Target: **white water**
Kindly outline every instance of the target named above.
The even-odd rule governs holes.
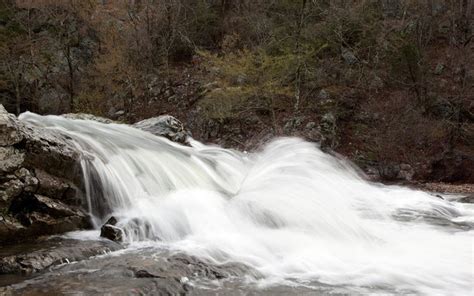
[[[470,295],[473,291],[474,258],[474,232],[457,227],[455,222],[473,221],[474,207],[442,200],[425,193],[404,188],[370,184],[347,162],[321,152],[316,145],[292,138],[278,139],[264,147],[260,153],[247,154],[192,142],[193,147],[185,147],[124,125],[108,124],[50,116],[42,117],[29,112],[19,116],[22,121],[62,131],[73,137],[86,156],[82,160],[85,179],[88,183],[88,203],[98,225],[113,214],[126,229],[128,242],[159,239],[170,247],[217,262],[241,262],[253,267],[264,275],[263,283],[321,283],[354,289],[395,293],[411,293],[431,295]]]

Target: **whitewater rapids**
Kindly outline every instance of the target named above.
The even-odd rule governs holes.
[[[264,278],[254,279],[261,285],[310,285],[320,284],[343,287],[350,293],[380,293],[438,295],[469,295],[473,292],[474,254],[474,208],[470,205],[447,201],[422,192],[400,187],[378,185],[367,182],[359,171],[343,159],[323,153],[317,145],[294,138],[280,138],[266,145],[257,153],[245,153],[202,144],[191,139],[191,147],[182,146],[167,140],[122,124],[104,124],[92,121],[67,119],[59,116],[41,116],[31,113],[25,113],[20,116],[21,121],[62,132],[74,139],[77,146],[84,154],[81,160],[86,191],[86,204],[97,228],[112,215],[119,219],[119,225],[125,229],[125,238],[131,247],[144,241],[150,241],[218,263],[237,262],[245,264],[257,270]]]

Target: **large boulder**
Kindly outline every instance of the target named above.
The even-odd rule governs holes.
[[[14,115],[8,113],[0,104],[0,243],[14,243],[19,241],[32,239],[41,235],[59,233],[90,227],[89,216],[81,209],[82,199],[81,189],[82,177],[79,162],[81,158],[81,154],[67,136],[42,127],[19,121]]]
[[[121,242],[123,238],[123,230],[120,228],[116,226],[117,222],[118,222],[116,218],[112,216],[112,217],[107,220],[105,224],[101,227],[101,231],[100,236],[116,242]]]
[[[162,136],[168,138],[169,140],[183,144],[187,144],[187,140],[188,134],[183,125],[179,120],[172,116],[168,115],[163,115],[151,118],[143,120],[133,124],[133,127],[137,128],[141,130],[146,131],[158,136]]]

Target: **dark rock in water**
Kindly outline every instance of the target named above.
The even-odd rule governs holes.
[[[111,216],[104,224],[105,225],[109,224],[111,225],[115,225],[113,226],[117,225],[118,221],[116,218],[117,217]]]
[[[122,241],[123,237],[123,230],[115,225],[118,223],[117,219],[113,216],[109,218],[107,222],[101,227],[101,231],[100,236],[108,239],[114,241],[118,242]]]
[[[457,200],[457,202],[464,203],[474,203],[474,195],[469,195],[464,197],[463,197]]]
[[[123,237],[123,231],[121,228],[108,224],[106,224],[101,227],[101,232],[100,236],[108,239],[114,241],[118,242],[122,241]]]
[[[145,270],[138,270],[134,272],[135,277],[140,278],[165,278],[159,275],[152,274],[149,272]]]
[[[172,116],[168,115],[164,115],[155,117],[143,120],[134,124],[132,126],[141,130],[146,131],[158,136],[162,136],[167,138],[172,141],[184,144],[188,143],[187,142],[187,138],[188,134],[183,125],[180,121]]]
[[[104,240],[98,241],[77,240],[57,238],[47,240],[43,239],[30,244],[21,245],[20,247],[10,247],[10,249],[2,250],[2,253],[8,253],[0,258],[0,274],[20,273],[25,274],[41,271],[51,266],[83,260],[95,255],[103,254],[109,252],[121,249],[120,245],[113,242]],[[17,249],[22,250],[19,253]]]

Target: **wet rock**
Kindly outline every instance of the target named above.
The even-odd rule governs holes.
[[[166,251],[154,249],[131,251],[114,257],[98,256],[72,264],[64,264],[33,279],[22,283],[10,285],[9,288],[20,294],[27,292],[33,295],[40,292],[44,295],[69,293],[70,294],[92,294],[129,295],[133,294],[148,295],[183,295],[191,293],[198,287],[188,283],[198,279],[200,284],[228,279],[238,276],[248,275],[258,277],[257,273],[246,266],[239,264],[232,264],[216,265],[186,254],[173,254]],[[209,294],[209,290],[204,289],[204,294]]]
[[[23,252],[17,253],[14,247],[10,248],[14,254],[3,256],[0,260],[0,274],[6,274],[19,273],[26,274],[41,271],[52,266],[83,260],[95,255],[104,254],[104,253],[118,250],[122,248],[119,244],[109,241],[102,240],[98,241],[88,241],[57,238],[46,240],[39,240],[33,243],[21,245]],[[8,249],[1,252],[8,253]]]
[[[12,243],[18,241],[31,239],[40,235],[60,233],[75,230],[89,228],[90,224],[88,215],[78,208],[69,206],[59,201],[40,195],[24,192],[19,196],[14,198],[11,202],[8,212],[12,217],[3,224],[4,236],[0,236],[0,241]],[[19,222],[22,227],[17,227]]]
[[[67,181],[60,178],[47,173],[44,170],[39,169],[35,170],[36,177],[38,181],[38,189],[37,193],[43,195],[48,196],[52,198],[58,199],[62,199],[65,195],[68,190],[73,190],[70,188],[74,185],[68,183]]]
[[[134,273],[135,277],[140,278],[165,278],[162,276],[153,274],[145,270],[136,270],[138,271],[134,271]]]
[[[41,235],[48,235],[67,232],[77,230],[90,228],[90,223],[88,218],[84,215],[77,215],[65,217],[58,218],[45,213],[35,212],[31,212],[27,213],[23,213],[17,216],[20,222],[24,225],[28,227],[27,232],[28,236],[37,237]]]
[[[17,214],[20,213],[27,213],[35,211],[38,212],[45,213],[55,218],[60,218],[74,216],[78,216],[85,217],[85,214],[81,211],[64,204],[57,200],[54,200],[48,197],[37,194],[24,194],[19,198],[15,199],[12,203],[10,207],[10,212]]]
[[[60,233],[68,231],[90,227],[88,216],[80,209],[80,195],[77,189],[81,186],[82,178],[79,163],[81,154],[73,143],[70,138],[57,132],[36,125],[34,115],[20,122],[14,115],[6,113],[5,109],[0,105],[0,213],[2,213],[2,220],[0,224],[0,243],[13,243],[23,240],[30,240],[44,234]]]
[[[21,135],[20,128],[21,124],[17,121],[15,116],[13,114],[9,114],[0,103],[0,146],[10,146],[20,142],[23,138],[22,133]]]
[[[100,236],[116,242],[121,242],[123,239],[123,230],[119,227],[115,226],[118,222],[116,218],[112,216],[101,228],[101,231]]]
[[[143,120],[134,124],[132,126],[141,130],[149,132],[155,135],[165,137],[172,141],[184,144],[188,143],[187,142],[187,136],[188,134],[183,125],[180,121],[172,116],[168,115],[164,115],[155,117]]]
[[[463,197],[457,200],[457,202],[464,203],[474,203],[474,195],[469,195],[464,197]]]

